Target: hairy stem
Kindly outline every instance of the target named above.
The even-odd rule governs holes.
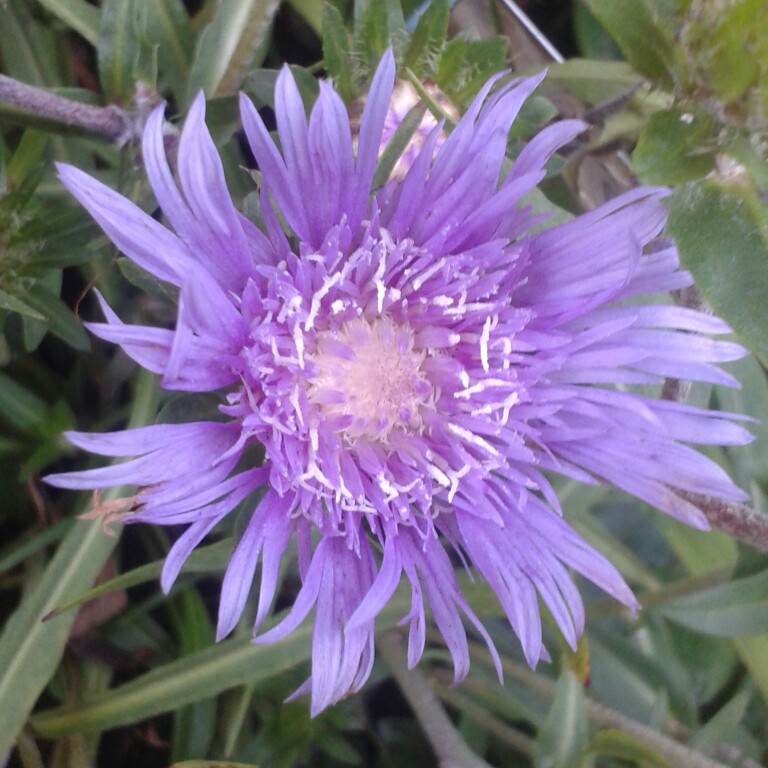
[[[135,132],[132,119],[118,106],[98,107],[80,103],[21,82],[0,74],[0,104],[8,105],[43,118],[49,119],[66,126],[77,128],[120,143],[124,142],[133,136]]]
[[[691,502],[703,512],[712,527],[762,551],[768,552],[768,515],[744,505],[728,502],[707,496],[680,491],[679,495]]]

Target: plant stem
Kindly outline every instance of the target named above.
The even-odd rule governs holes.
[[[8,105],[43,118],[49,119],[66,126],[78,128],[122,144],[135,134],[133,122],[129,115],[117,106],[99,107],[85,104],[53,94],[46,90],[26,84],[4,75],[0,75],[0,104]]]
[[[744,505],[728,502],[707,496],[680,491],[679,495],[692,503],[702,511],[712,527],[764,552],[768,552],[768,515]]]
[[[405,652],[399,635],[394,632],[380,636],[377,640],[379,652],[384,659],[433,747],[441,768],[491,768],[488,764],[469,749],[441,705],[423,674],[417,669],[408,670],[405,663]]]

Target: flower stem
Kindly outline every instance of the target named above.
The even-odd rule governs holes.
[[[11,106],[36,116],[54,121],[62,125],[77,128],[122,144],[134,134],[132,120],[123,110],[116,106],[100,107],[85,104],[51,93],[46,90],[29,85],[4,75],[0,75],[0,104]]]
[[[405,657],[403,645],[399,635],[395,633],[381,635],[377,640],[380,655],[383,657],[433,747],[441,768],[491,768],[488,764],[470,750],[442,707],[424,675],[417,669],[408,670],[404,661]]]

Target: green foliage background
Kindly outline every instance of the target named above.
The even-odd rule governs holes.
[[[410,710],[380,657],[365,691],[310,721],[306,702],[281,703],[306,675],[311,643],[308,623],[276,646],[253,646],[245,620],[233,637],[214,645],[211,617],[221,572],[232,549],[238,521],[193,556],[168,598],[160,594],[157,580],[168,539],[160,530],[139,527],[105,536],[98,522],[76,521],[91,500],[47,490],[38,479],[45,470],[86,462],[59,437],[66,428],[97,430],[190,418],[212,407],[206,397],[171,397],[109,346],[90,342],[79,316],[96,317],[91,288],[96,285],[127,321],[172,321],[173,295],[120,256],[56,180],[53,161],[73,162],[152,212],[157,208],[142,172],[136,134],[117,143],[0,102],[0,616],[0,761],[26,768],[103,766],[425,766],[437,764],[425,735],[424,714]],[[694,532],[616,492],[564,483],[558,491],[570,523],[614,562],[640,596],[644,609],[636,620],[588,589],[588,630],[575,654],[546,626],[553,663],[527,670],[490,589],[459,574],[465,592],[502,650],[507,680],[499,687],[485,649],[473,644],[472,673],[460,687],[447,687],[445,653],[436,635],[420,669],[471,749],[489,765],[555,768],[756,765],[768,755],[768,556],[721,534]],[[754,356],[730,366],[743,388],[693,387],[688,401],[754,417],[755,443],[736,451],[709,451],[749,493],[757,510],[765,509],[768,334],[768,2],[760,0],[580,0],[548,6],[566,19],[580,54],[550,68],[548,80],[523,111],[510,138],[510,157],[526,138],[557,115],[575,111],[593,122],[583,141],[552,163],[549,178],[528,202],[561,218],[594,201],[592,189],[604,178],[672,185],[670,231],[704,298],[727,319]],[[119,104],[139,123],[162,97],[177,124],[200,88],[209,99],[208,122],[222,153],[232,194],[250,216],[259,213],[237,131],[236,93],[241,89],[268,108],[277,67],[291,63],[308,104],[316,92],[316,75],[330,76],[350,106],[363,96],[372,70],[385,47],[394,44],[401,76],[420,88],[426,102],[412,111],[381,160],[377,178],[383,181],[426,110],[442,111],[421,86],[433,82],[462,110],[489,75],[509,65],[504,6],[463,0],[496,26],[490,37],[459,27],[447,1],[311,0],[5,0],[0,3],[0,73],[89,105]],[[408,611],[409,596],[399,591],[376,624],[389,633]],[[286,596],[296,591],[291,568],[283,574]]]

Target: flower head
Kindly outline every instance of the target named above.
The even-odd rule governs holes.
[[[222,391],[224,421],[163,425],[101,435],[69,433],[72,443],[100,455],[135,457],[122,464],[47,478],[60,488],[97,489],[126,483],[140,488],[125,506],[124,521],[188,526],[169,552],[161,579],[167,591],[188,555],[229,512],[257,488],[267,487],[231,557],[222,585],[217,636],[230,632],[243,612],[259,559],[262,563],[255,631],[266,617],[276,589],[279,562],[292,537],[297,545],[302,586],[286,618],[256,641],[269,643],[287,635],[315,608],[311,693],[313,714],[362,685],[371,670],[375,619],[405,574],[412,588],[408,661],[415,665],[425,646],[425,599],[454,659],[456,680],[466,675],[469,661],[462,613],[494,651],[492,641],[460,591],[448,551],[455,549],[494,590],[532,666],[544,655],[538,601],[541,596],[572,646],[584,628],[583,604],[568,569],[575,570],[632,609],[637,602],[617,571],[565,523],[545,471],[587,482],[608,482],[694,526],[707,527],[703,516],[680,492],[695,491],[726,499],[744,497],[720,468],[685,444],[737,444],[750,439],[744,430],[714,412],[643,396],[613,385],[658,384],[667,376],[733,385],[716,363],[741,357],[741,347],[708,336],[729,331],[723,321],[688,309],[622,300],[690,285],[671,243],[657,239],[665,223],[664,190],[640,188],[561,226],[533,231],[540,222],[520,201],[543,177],[547,158],[584,128],[577,120],[546,127],[503,173],[508,131],[521,105],[542,79],[491,80],[437,151],[441,123],[432,129],[407,173],[375,191],[371,187],[394,80],[394,58],[387,52],[375,75],[361,121],[356,157],[345,107],[326,81],[308,120],[290,70],[283,69],[276,86],[278,150],[249,99],[241,98],[243,125],[262,173],[263,232],[234,208],[204,118],[203,98],[195,100],[180,138],[178,186],[164,157],[162,108],[152,113],[144,137],[145,168],[171,230],[72,166],[59,168],[62,181],[132,261],[181,289],[176,330],[125,325],[102,300],[107,322],[89,325],[94,334],[118,344],[141,365],[161,375],[165,388],[195,392]],[[255,443],[265,448],[262,466],[243,466],[244,451]]]

